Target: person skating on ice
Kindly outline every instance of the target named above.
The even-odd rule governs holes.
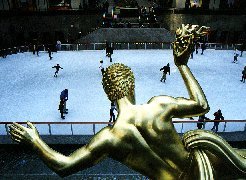
[[[60,102],[58,110],[60,111],[61,117],[63,119],[65,119],[64,112],[64,101],[62,100],[60,100]]]
[[[47,51],[49,55],[50,61],[53,57],[51,55],[52,52],[51,52],[50,48],[47,48]]]
[[[104,70],[103,60],[101,58],[100,62],[100,66],[99,67],[101,71],[101,72],[103,76]]]
[[[235,48],[234,51],[234,58],[233,63],[236,63],[238,60],[239,53],[238,49]]]
[[[219,120],[224,120],[224,118],[220,109],[218,111],[214,113],[215,118],[213,119],[215,120],[214,125],[211,130],[215,130],[216,133],[218,130]]]
[[[242,78],[241,82],[245,83],[246,77],[246,66],[245,66],[243,71],[242,72]]]
[[[204,41],[201,45],[201,50],[202,50],[201,54],[202,56],[206,48],[206,43]]]
[[[115,119],[114,109],[115,110],[117,111],[116,106],[114,102],[111,102],[110,114],[110,118],[109,122],[113,122],[111,121],[115,122],[116,117]]]
[[[54,76],[55,77],[57,77],[57,75],[59,71],[59,69],[63,69],[58,63],[57,65],[52,67],[53,68],[57,69],[56,70]]]
[[[169,62],[168,64],[160,69],[161,72],[163,69],[163,73],[162,77],[160,81],[162,82],[163,79],[165,84],[166,79],[166,75],[168,72],[170,76],[170,67]]]
[[[60,100],[64,102],[64,104],[63,113],[67,114],[68,113],[68,109],[66,107],[66,102],[68,99],[68,89],[64,89],[61,93],[60,96]]]

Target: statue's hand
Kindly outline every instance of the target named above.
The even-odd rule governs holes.
[[[178,38],[172,43],[173,49],[174,61],[176,65],[176,66],[185,65],[186,65],[189,59],[190,55],[194,49],[194,42],[193,44],[194,36],[192,35],[188,35],[190,36],[186,36]]]
[[[198,40],[200,37],[204,36],[209,33],[209,28],[204,26],[200,27],[200,29],[198,25],[192,25],[188,24],[186,25],[182,24],[182,27],[177,29],[176,32],[176,40],[172,43],[173,49],[174,60],[176,65],[178,66],[182,65],[186,65],[189,59],[190,55],[194,50],[194,40]]]
[[[29,127],[24,127],[24,126],[17,124],[19,123],[13,123],[10,127],[9,125],[10,130],[11,138],[15,141],[19,143],[35,144],[33,143],[35,143],[38,138],[39,140],[39,134],[37,130],[33,124],[29,122],[27,122],[27,126]]]

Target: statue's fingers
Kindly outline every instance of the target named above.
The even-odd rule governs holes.
[[[14,122],[13,125],[20,129],[20,130],[24,130],[25,127],[19,124]]]
[[[22,135],[23,135],[23,131],[22,131],[19,129],[13,126],[9,126],[10,130],[10,131],[14,131]]]
[[[11,134],[11,137],[16,137],[14,138],[22,139],[22,136],[14,131],[10,131],[9,133]]]
[[[29,121],[27,121],[28,128],[29,126],[31,129],[35,129],[35,126]]]
[[[12,140],[17,142],[20,143],[22,141],[20,139],[12,136],[11,137]]]

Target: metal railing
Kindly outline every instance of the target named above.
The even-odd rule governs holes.
[[[114,49],[119,50],[141,49],[147,50],[148,49],[171,49],[171,43],[169,42],[131,42],[133,43],[125,42],[116,42],[110,44],[113,45]],[[105,43],[81,43],[77,44],[62,44],[61,46],[61,50],[64,51],[70,51],[89,50],[104,50],[105,48]],[[235,46],[236,45],[231,44],[213,43],[207,43],[207,49],[212,49],[229,50],[233,50]]]
[[[114,124],[111,122],[31,122],[35,125],[47,125],[48,127],[49,135],[53,135],[52,130],[52,128],[56,128],[58,124],[59,125],[70,125],[70,135],[74,135],[74,129],[76,125],[91,125],[92,127],[92,134],[96,135],[96,127],[102,125],[107,125],[105,126],[112,125]],[[184,129],[184,125],[187,124],[195,123],[196,124],[200,123],[203,124],[203,129],[205,129],[206,123],[218,122],[223,123],[224,123],[223,130],[224,133],[226,131],[227,123],[231,122],[232,123],[244,123],[244,131],[246,131],[246,120],[207,120],[203,122],[202,122],[195,120],[174,120],[173,123],[176,124],[181,124],[181,129],[179,133],[183,133]],[[8,136],[9,132],[9,127],[7,127],[13,123],[11,122],[0,122],[0,125],[4,125],[5,127],[6,133]],[[26,122],[18,122],[16,123],[22,124],[26,124]],[[234,129],[236,130],[234,131],[240,131],[238,130]]]

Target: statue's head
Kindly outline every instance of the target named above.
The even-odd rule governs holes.
[[[115,101],[120,99],[126,96],[132,95],[134,94],[135,82],[133,73],[129,67],[123,64],[117,63],[115,63],[108,67],[103,74],[102,84],[105,92],[107,95],[109,100],[111,101]]]

